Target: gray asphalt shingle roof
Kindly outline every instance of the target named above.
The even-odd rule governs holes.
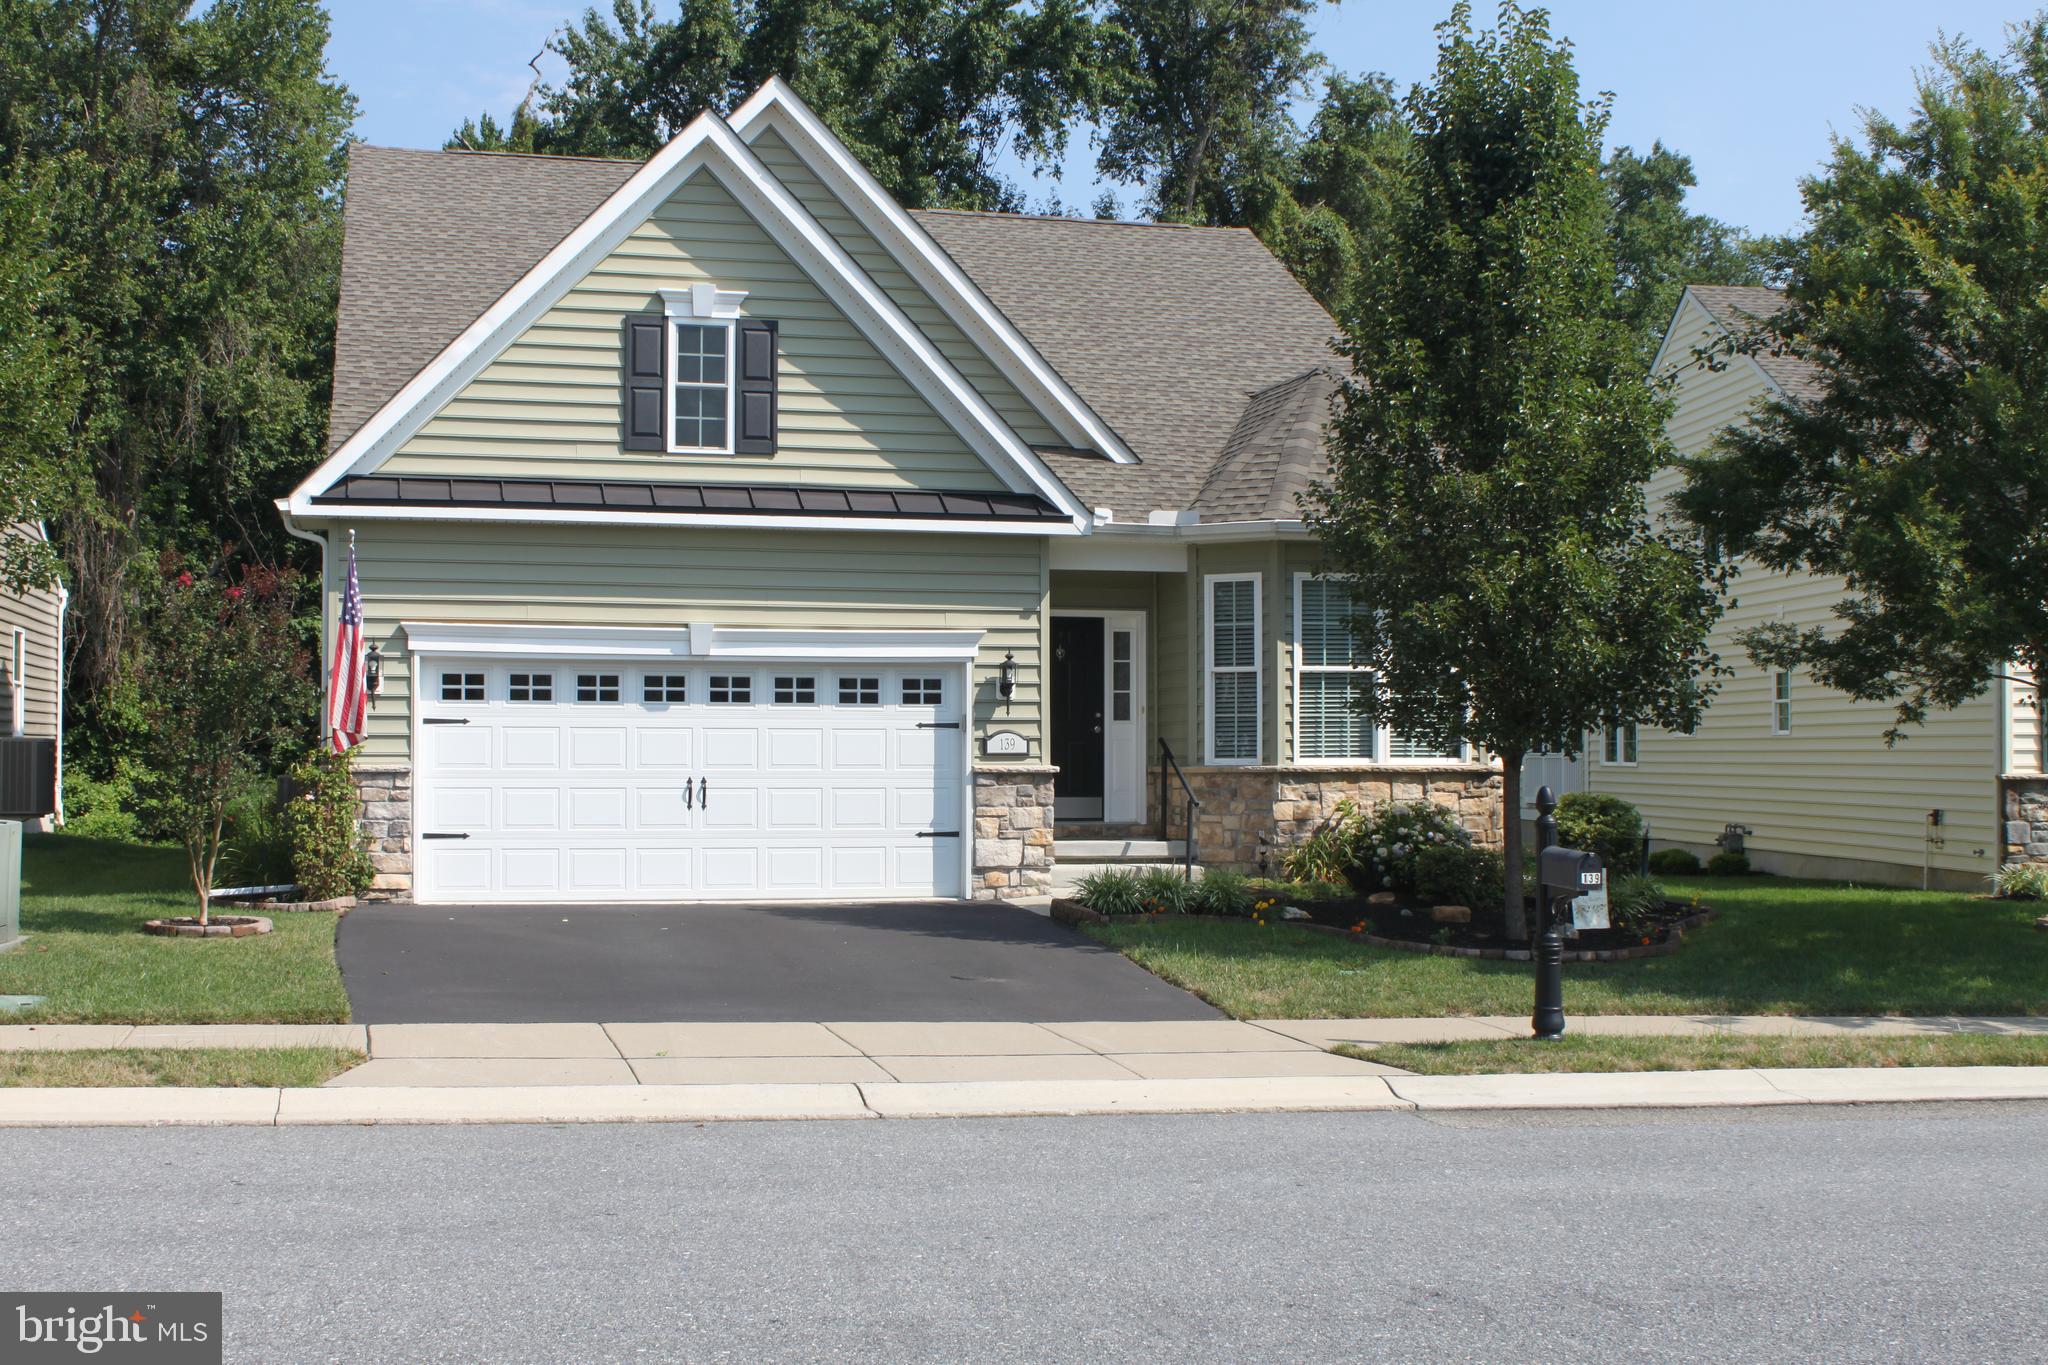
[[[1767,286],[1690,285],[1689,290],[1719,325],[1737,337],[1749,335],[1784,306],[1784,291]],[[1769,377],[1792,398],[1806,398],[1818,393],[1820,371],[1816,366],[1796,356],[1764,346],[1754,353],[1754,358]]]
[[[1083,501],[1133,521],[1154,508],[1188,508],[1202,489],[1218,510],[1276,505],[1272,485],[1229,491],[1213,479],[1253,396],[1332,362],[1333,321],[1251,233],[1241,229],[1125,224],[1036,216],[934,211],[913,216],[1140,458],[1141,465],[1119,466],[1088,452],[1046,450],[1041,456]],[[330,446],[339,445],[639,168],[636,162],[479,153],[410,151],[358,144],[350,156]],[[1243,459],[1234,465],[1247,480],[1279,473],[1287,462]]]

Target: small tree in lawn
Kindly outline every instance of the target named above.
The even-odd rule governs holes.
[[[1584,731],[1611,723],[1691,727],[1718,667],[1704,642],[1720,607],[1719,587],[1696,540],[1650,522],[1642,482],[1673,457],[1662,427],[1667,403],[1644,379],[1636,336],[1612,314],[1617,279],[1599,167],[1605,105],[1582,103],[1567,46],[1552,40],[1544,13],[1502,5],[1498,32],[1474,34],[1467,3],[1442,26],[1435,80],[1410,94],[1409,194],[1397,215],[1379,287],[1365,300],[1347,342],[1354,369],[1333,428],[1330,481],[1307,499],[1306,514],[1333,567],[1352,581],[1374,710],[1396,730],[1425,742],[1478,744],[1504,764],[1505,912],[1510,935],[1526,938],[1520,828],[1521,762],[1532,749],[1578,752]]]
[[[1741,638],[1761,666],[1807,666],[1818,681],[1859,699],[1894,703],[1896,720],[1886,738],[1979,694],[2016,659],[2035,679],[2048,678],[2048,196],[2048,13],[2012,29],[2002,58],[1951,41],[1937,47],[1909,123],[1866,115],[1863,147],[1838,140],[1829,166],[1803,185],[1809,223],[1802,237],[1774,244],[1775,264],[1787,281],[1786,306],[1733,348],[1786,351],[1812,362],[1819,374],[1812,392],[1769,403],[1704,457],[1690,461],[1678,507],[1728,548],[1770,568],[1842,575],[1848,587],[1831,624],[1781,621]]]
[[[305,731],[313,703],[307,642],[292,614],[295,580],[291,574],[247,566],[231,578],[226,570],[191,569],[174,555],[166,555],[145,582],[140,694],[146,724],[140,740],[163,818],[185,843],[202,925],[208,921],[212,883],[220,854],[226,804],[236,788]]]

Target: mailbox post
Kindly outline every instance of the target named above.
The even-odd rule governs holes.
[[[1535,1005],[1532,1020],[1533,1037],[1544,1040],[1560,1039],[1565,1030],[1562,985],[1565,922],[1572,916],[1571,904],[1577,897],[1605,887],[1605,872],[1598,855],[1557,845],[1555,814],[1556,800],[1547,785],[1537,794],[1538,886],[1538,926],[1531,953],[1536,965]]]

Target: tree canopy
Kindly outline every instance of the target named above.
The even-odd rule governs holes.
[[[1771,568],[1841,575],[1847,586],[1832,623],[1782,622],[1744,638],[1759,663],[1807,666],[1819,682],[1861,699],[1893,701],[1899,729],[1981,693],[2014,659],[2048,677],[2048,253],[2048,13],[2012,29],[2002,53],[1945,40],[1919,81],[1917,108],[1904,124],[1869,113],[1860,143],[1840,140],[1826,169],[1803,184],[1807,230],[1771,247],[1787,285],[1784,308],[1729,350],[1782,350],[1814,366],[1813,390],[1778,398],[1688,467],[1678,506],[1724,548]]]
[[[1519,770],[1527,750],[1576,751],[1585,730],[1637,722],[1689,729],[1710,691],[1716,662],[1705,643],[1720,602],[1697,541],[1650,521],[1642,484],[1674,455],[1662,428],[1667,402],[1643,380],[1639,338],[1611,307],[1619,282],[1600,158],[1606,105],[1582,102],[1568,48],[1552,38],[1544,13],[1503,7],[1498,30],[1475,33],[1467,3],[1441,29],[1436,75],[1409,96],[1408,193],[1394,215],[1376,285],[1357,310],[1347,346],[1354,368],[1333,433],[1331,479],[1309,499],[1308,522],[1354,593],[1375,713],[1399,732],[1429,741],[1480,745],[1503,761],[1509,929],[1521,929]]]

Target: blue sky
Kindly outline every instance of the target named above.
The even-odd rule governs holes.
[[[1584,86],[1616,94],[1610,140],[1645,148],[1656,138],[1694,157],[1700,180],[1695,207],[1758,232],[1786,231],[1799,223],[1798,179],[1826,156],[1831,134],[1857,131],[1859,106],[1904,116],[1913,99],[1913,76],[1940,28],[1992,47],[2002,42],[2004,26],[2034,11],[2024,0],[1950,0],[1940,7],[1913,0],[1554,0],[1553,28],[1573,41]],[[358,136],[391,146],[438,147],[461,119],[488,108],[502,116],[516,104],[532,75],[526,64],[552,29],[585,8],[584,0],[328,0],[334,28],[330,65],[361,100]],[[1315,21],[1320,48],[1344,72],[1385,71],[1403,87],[1428,76],[1434,61],[1433,27],[1450,10],[1449,0],[1347,0],[1320,10]],[[1079,138],[1062,181],[1027,185],[1034,202],[1056,190],[1068,205],[1084,206],[1093,198],[1092,158]],[[657,0],[657,13],[673,14],[677,0]]]

